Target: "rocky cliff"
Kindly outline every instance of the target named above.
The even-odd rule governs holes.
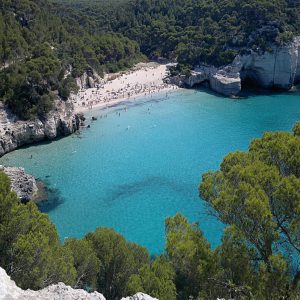
[[[59,283],[48,287],[38,291],[27,290],[23,290],[16,285],[14,281],[10,279],[5,270],[0,267],[0,300],[105,300],[105,297],[101,294],[97,292],[89,293],[81,289],[74,289],[69,286],[67,286],[63,283]],[[138,293],[136,295],[129,297],[121,299],[123,300],[159,300],[142,293]]]
[[[45,140],[51,140],[57,137],[64,136],[71,134],[78,130],[83,123],[85,117],[81,114],[74,114],[72,103],[61,101],[56,101],[56,109],[49,113],[42,119],[36,119],[29,121],[21,121],[16,118],[16,116],[12,115],[7,108],[5,108],[3,104],[0,104],[0,157],[3,155],[24,145],[39,142]]]
[[[95,71],[91,69],[88,69],[90,70],[84,72],[80,77],[76,78],[76,83],[79,88],[79,89],[83,89],[94,88],[97,82],[98,83],[103,81],[103,80],[99,74]]]
[[[35,200],[36,197],[38,193],[38,186],[35,178],[31,175],[27,174],[23,168],[13,167],[4,167],[0,165],[0,171],[2,171],[10,178],[11,184],[11,188],[18,196],[21,200],[21,201],[26,202],[30,200]]]
[[[279,47],[272,47],[269,52],[259,53],[252,51],[248,54],[237,56],[232,65],[240,74],[241,80],[249,79],[251,80],[261,87],[269,89],[270,88],[277,88],[287,90],[291,88],[300,78],[300,37],[296,37],[293,42],[285,46]]]
[[[284,90],[288,90],[296,83],[300,81],[300,37],[296,37],[292,42],[284,46],[274,46],[266,52],[258,52],[250,50],[243,54],[238,55],[230,65],[219,68],[212,66],[202,65],[196,66],[189,76],[178,76],[174,78],[169,78],[170,82],[183,86],[193,87],[204,82],[208,82],[211,89],[216,92],[228,96],[234,96],[240,93],[242,86],[242,82],[249,80],[261,88],[270,89],[276,88]]]

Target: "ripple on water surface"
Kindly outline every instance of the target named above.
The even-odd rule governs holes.
[[[81,135],[75,135],[53,142],[21,149],[7,155],[1,159],[1,163],[25,167],[26,171],[45,181],[49,189],[50,201],[42,206],[42,210],[48,213],[51,219],[57,226],[61,237],[80,237],[99,226],[113,227],[129,240],[145,246],[154,254],[164,250],[164,219],[179,212],[187,216],[190,221],[197,221],[213,246],[219,243],[223,226],[207,213],[203,201],[198,198],[198,187],[202,174],[207,171],[217,169],[225,154],[234,150],[246,150],[250,140],[261,135],[266,130],[290,130],[294,122],[300,119],[300,100],[299,93],[274,94],[253,96],[240,100],[227,99],[203,92],[183,91],[174,94],[164,101],[159,96],[149,101],[140,101],[135,104],[126,104],[129,108],[127,112],[123,111],[124,105],[104,111],[92,112],[99,117],[97,121],[91,123],[91,128],[82,130]]]

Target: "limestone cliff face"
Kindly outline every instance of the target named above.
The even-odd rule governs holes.
[[[201,65],[196,67],[190,76],[184,78],[180,77],[172,81],[191,87],[204,82],[208,82],[212,90],[226,96],[236,96],[241,90],[241,83],[247,79],[253,81],[257,86],[268,89],[277,88],[285,90],[289,90],[294,84],[300,81],[300,37],[296,37],[291,43],[281,47],[275,46],[268,52],[261,53],[249,50],[247,54],[238,55],[230,65],[220,68],[212,66]]]
[[[73,105],[70,103],[61,101],[57,101],[55,110],[46,115],[44,119],[37,119],[30,121],[20,121],[14,116],[2,105],[0,107],[0,156],[1,156],[24,145],[39,142],[43,140],[51,140],[57,137],[64,136],[71,134],[78,130],[84,121],[83,115],[73,113]]]
[[[81,89],[94,88],[96,84],[102,81],[102,79],[99,74],[98,74],[93,70],[92,69],[82,73],[84,74],[77,78],[76,77],[76,82],[79,88]]]
[[[191,72],[191,75],[183,79],[183,83],[188,86],[191,87],[204,82],[208,82],[209,85],[212,90],[220,94],[227,96],[231,96],[236,95],[240,92],[241,88],[241,79],[238,72],[232,72],[232,68],[227,67],[223,69],[218,69],[213,66],[206,66],[198,66],[195,70]]]
[[[288,90],[300,79],[300,37],[296,37],[292,43],[282,47],[273,47],[271,52],[266,52],[262,54],[254,52],[252,52],[246,55],[238,56],[233,63],[237,68],[240,73],[242,81],[247,78],[252,80],[261,87],[266,88],[278,88]]]
[[[101,294],[97,292],[89,293],[81,289],[74,289],[69,286],[67,286],[63,283],[59,283],[55,285],[50,286],[38,291],[27,290],[23,290],[16,285],[14,281],[10,279],[5,270],[0,267],[0,300],[105,300],[105,297]],[[159,300],[142,293],[137,293],[136,295],[126,298],[122,298],[122,300]]]

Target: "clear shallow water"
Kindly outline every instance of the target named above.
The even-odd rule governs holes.
[[[51,191],[50,198],[55,202],[43,207],[57,227],[61,237],[80,237],[99,226],[112,227],[123,235],[129,240],[147,247],[153,255],[164,250],[164,219],[181,211],[191,221],[197,221],[214,248],[220,242],[223,226],[212,217],[208,216],[203,202],[198,197],[198,187],[201,176],[205,171],[217,169],[224,155],[233,150],[246,150],[251,139],[261,136],[264,131],[277,130],[290,130],[295,121],[300,120],[300,93],[252,96],[242,100],[227,99],[203,92],[183,91],[173,95],[167,100],[161,101],[160,97],[146,102],[141,101],[130,105],[127,112],[122,111],[123,106],[112,108],[105,112],[101,111],[92,113],[97,116],[108,114],[107,118],[100,118],[78,136],[74,135],[51,143],[21,149],[7,155],[0,160],[1,164],[22,166],[29,172],[46,182]],[[121,112],[120,118],[115,112]]]

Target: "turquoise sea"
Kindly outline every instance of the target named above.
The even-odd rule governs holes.
[[[89,115],[98,116],[98,121],[90,122],[91,128],[82,130],[80,135],[75,135],[49,143],[23,148],[5,156],[0,160],[0,164],[23,166],[26,170],[45,182],[49,189],[49,201],[41,206],[42,210],[48,213],[52,221],[56,224],[62,240],[66,237],[80,237],[99,226],[111,227],[122,234],[129,240],[147,247],[153,255],[164,250],[164,219],[181,211],[191,221],[197,221],[214,248],[219,243],[224,226],[208,214],[204,203],[198,196],[198,187],[202,174],[207,171],[217,169],[224,155],[233,150],[246,150],[249,143],[253,138],[260,137],[265,131],[290,130],[295,122],[300,119],[300,93],[292,93],[249,95],[244,99],[235,100],[221,97],[201,91],[186,90],[174,93],[167,99],[159,95],[154,98],[141,100],[126,104],[128,111],[124,112],[124,105],[117,106],[104,111],[96,111]]]

